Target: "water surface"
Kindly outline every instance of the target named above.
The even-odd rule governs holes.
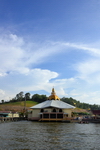
[[[17,122],[12,122],[4,123],[0,123],[0,150],[100,150],[100,124],[91,124],[93,123],[87,124],[70,123],[50,122],[38,122],[24,121],[21,121]]]

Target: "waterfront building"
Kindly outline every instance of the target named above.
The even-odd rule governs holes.
[[[28,120],[46,121],[64,121],[71,120],[71,117],[72,111],[75,107],[71,105],[60,100],[61,99],[57,96],[55,91],[53,87],[52,90],[51,94],[46,101],[45,101],[34,106],[30,107],[31,110],[29,114],[28,115]]]
[[[19,117],[19,113],[15,112],[7,111],[0,111],[0,117]]]
[[[99,118],[100,120],[100,110],[91,110],[92,113],[95,119]]]

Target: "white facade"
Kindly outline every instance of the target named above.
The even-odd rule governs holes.
[[[46,114],[48,119],[52,118],[49,116],[52,116],[53,113],[56,117],[55,117],[56,119],[60,117],[64,119],[64,118],[68,118],[69,117],[70,119],[72,111],[75,107],[64,102],[56,100],[48,100],[44,102],[36,105],[30,108],[32,109],[29,114],[28,117],[29,120],[41,120],[41,117],[43,121],[44,115],[46,118]],[[58,115],[59,117],[57,117]]]
[[[28,120],[32,120],[45,121],[45,120],[48,121],[52,120],[55,121],[53,120],[59,121],[68,120],[66,119],[71,118],[71,115],[72,111],[75,107],[69,104],[62,101],[60,101],[60,99],[56,94],[54,90],[54,87],[52,90],[51,96],[49,96],[49,99],[41,103],[34,106],[30,107],[31,110],[29,114],[28,115]]]
[[[17,113],[13,113],[10,111],[0,111],[0,116],[3,117],[19,117],[19,113],[15,112]]]

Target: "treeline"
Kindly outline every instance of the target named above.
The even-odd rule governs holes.
[[[71,97],[69,98],[64,97],[62,98],[61,99],[61,100],[67,103],[75,106],[76,107],[89,110],[100,110],[100,105],[95,104],[91,105],[93,104],[84,103],[80,103],[82,102],[76,100]]]
[[[26,101],[24,100],[29,101],[34,101],[40,103],[45,101],[49,98],[45,95],[41,95],[37,94],[32,95],[29,93],[24,94],[24,92],[19,92],[21,93],[16,94],[16,96],[7,102],[4,102],[4,100],[2,100],[2,103],[16,102],[21,101]],[[76,100],[76,99],[71,98],[73,97],[68,98],[65,97],[61,98],[61,101],[63,101],[67,103],[75,106],[76,107],[84,109],[93,110],[100,110],[100,105],[95,105],[97,104],[92,105],[87,103],[81,103],[81,102]]]
[[[26,93],[24,96],[24,92],[21,92],[17,94],[16,97],[15,97],[9,101],[11,102],[22,101],[26,101],[24,100],[29,101],[34,101],[40,103],[47,100],[47,96],[45,95],[43,95],[35,94],[31,96],[31,94],[30,93]]]

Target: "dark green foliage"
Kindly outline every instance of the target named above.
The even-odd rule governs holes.
[[[15,102],[22,101],[26,101],[24,100],[28,101],[31,100],[29,101],[34,101],[40,103],[47,100],[47,99],[46,95],[44,95],[34,94],[31,98],[31,94],[30,93],[26,93],[24,96],[23,92],[19,92],[21,93],[16,94],[16,97],[11,99],[10,102]]]
[[[84,109],[93,110],[100,110],[100,105],[95,105],[97,104],[92,105],[87,103],[81,103],[81,102],[74,99],[70,97],[71,98],[67,98],[63,97],[62,99],[61,97],[61,100],[76,107]]]
[[[26,100],[30,100],[30,95],[32,94],[29,93],[27,93],[25,94]]]
[[[44,100],[48,100],[47,99],[46,95],[44,95],[34,94],[32,97],[32,101],[34,101],[40,103],[46,101]]]
[[[2,103],[4,103],[4,100],[1,100]]]
[[[14,102],[19,101],[15,98],[17,97],[13,98],[9,101],[11,102]]]
[[[86,112],[73,112],[72,114],[76,116],[78,116],[81,115],[79,116],[84,115],[90,115],[90,113]]]
[[[23,99],[24,94],[25,93],[21,92],[16,95],[16,99],[19,101],[22,101]]]
[[[38,103],[39,103],[43,102],[47,100],[47,96],[46,95],[42,95],[36,94],[32,95],[32,98],[30,93],[26,93],[24,96],[24,92],[19,92],[21,93],[16,94],[16,97],[11,99],[9,102],[5,102],[4,100],[1,101],[1,105],[3,103],[16,102],[21,101],[25,101],[25,97],[27,102],[28,100],[33,101],[34,101]],[[92,105],[87,103],[81,103],[81,102],[76,100],[76,99],[71,98],[73,97],[68,98],[64,97],[62,98],[61,99],[61,100],[76,107],[84,109],[93,110],[100,110],[100,105],[95,105],[97,104]]]

